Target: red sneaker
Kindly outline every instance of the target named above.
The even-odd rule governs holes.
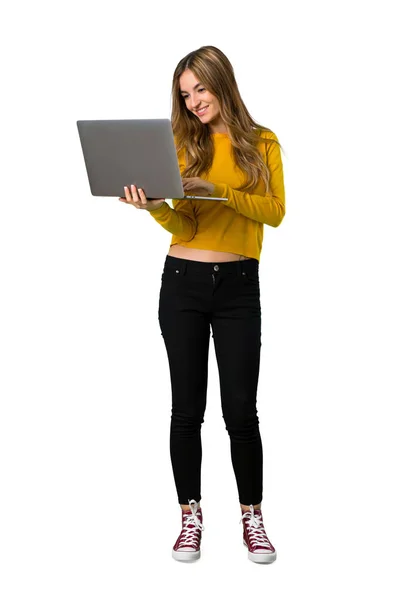
[[[240,523],[243,521],[243,542],[248,548],[248,558],[252,561],[258,563],[270,563],[276,560],[276,552],[274,547],[269,540],[264,527],[261,509],[254,509],[253,505],[249,505],[250,510],[243,513]]]
[[[173,548],[172,554],[173,558],[179,561],[192,561],[197,560],[200,556],[200,552],[201,532],[205,529],[202,523],[202,511],[195,500],[189,500],[190,510],[182,511],[182,530]]]

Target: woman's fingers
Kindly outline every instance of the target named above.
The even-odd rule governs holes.
[[[138,198],[137,194],[135,190],[135,186],[131,184],[131,195],[130,193],[130,189],[128,186],[124,186],[126,200],[128,204],[134,205],[137,209],[138,207]]]
[[[131,203],[132,201],[132,199],[129,190],[127,186],[124,186],[125,196],[127,203]]]
[[[161,206],[165,201],[165,199],[158,199],[148,200],[142,188],[138,188],[138,192],[135,185],[131,185],[132,195],[130,193],[130,189],[128,186],[124,186],[125,197],[120,197],[119,200],[127,204],[130,204],[134,206],[139,209],[144,209],[150,211],[155,210]]]
[[[137,187],[133,184],[129,187],[124,185],[125,197],[125,201],[122,197],[121,199],[129,204],[131,204],[137,208],[141,208],[145,207],[147,203],[147,199],[144,192],[141,188],[137,189]],[[131,195],[130,192],[130,187],[131,189]]]
[[[146,197],[142,189],[138,189],[135,185],[131,185],[131,190],[133,198],[133,202],[137,209],[138,208],[142,208],[147,202]]]
[[[133,183],[131,186],[131,193],[133,200],[134,203],[138,203],[139,201],[137,190],[136,186]]]
[[[138,191],[139,193],[140,199],[143,205],[146,205],[147,201],[144,191],[143,191],[140,187]]]

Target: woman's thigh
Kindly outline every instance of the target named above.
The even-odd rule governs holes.
[[[205,408],[207,389],[209,344],[210,340],[210,318],[205,306],[206,302],[203,296],[205,290],[201,284],[185,274],[176,274],[175,270],[165,268],[162,279],[159,302],[158,317],[161,331],[165,344],[169,363],[172,391],[173,409],[182,410],[195,416],[202,416]]]
[[[215,306],[211,319],[213,337],[219,374],[222,406],[224,416],[232,415],[234,419],[241,419],[248,415],[255,414],[256,400],[260,366],[261,340],[261,317],[260,294],[258,272],[253,272],[237,275],[222,281],[219,291],[217,290]]]

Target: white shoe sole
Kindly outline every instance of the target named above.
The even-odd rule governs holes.
[[[183,562],[192,562],[200,558],[200,550],[192,552],[190,551],[178,551],[172,550],[172,555],[175,560]]]
[[[266,564],[274,562],[276,559],[276,551],[273,553],[253,553],[249,551],[248,552],[248,559],[256,563],[264,563]],[[243,540],[243,544],[247,547],[247,543]]]

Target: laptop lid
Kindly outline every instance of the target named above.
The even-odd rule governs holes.
[[[217,198],[209,196],[185,196],[176,151],[171,123],[169,119],[136,119],[132,120],[78,120],[77,125],[91,192],[95,196],[124,196],[124,187],[132,184],[142,188],[148,199],[158,198],[199,199],[227,201],[227,198]]]

